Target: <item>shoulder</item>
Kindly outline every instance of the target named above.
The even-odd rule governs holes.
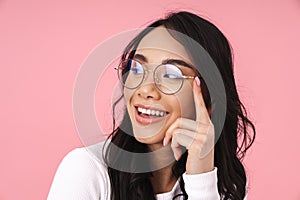
[[[68,170],[68,173],[83,172],[85,173],[80,175],[88,176],[90,174],[96,174],[101,172],[106,169],[106,165],[102,157],[104,141],[87,147],[76,148],[72,150],[65,156],[60,164],[58,169],[64,169]]]
[[[104,162],[102,156],[104,141],[87,147],[76,148],[70,151],[63,159],[58,167],[52,183],[48,197],[48,199],[99,199],[100,195],[102,196],[107,195],[109,188],[109,177],[107,171],[107,167]]]

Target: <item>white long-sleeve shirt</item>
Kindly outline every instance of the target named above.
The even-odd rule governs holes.
[[[58,168],[56,173],[48,195],[48,200],[109,200],[110,198],[111,189],[109,176],[107,171],[107,167],[102,157],[102,148],[105,141],[87,147],[77,148],[69,152],[63,159]],[[184,173],[182,176],[185,183],[185,189],[190,200],[213,200],[220,199],[217,187],[217,168],[214,168],[214,170],[210,172],[199,174],[194,174],[192,175]],[[179,185],[179,181],[178,179],[172,190],[166,193],[156,194],[156,200],[169,200],[177,194],[182,193]]]

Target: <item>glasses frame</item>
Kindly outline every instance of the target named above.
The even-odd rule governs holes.
[[[153,74],[153,82],[156,88],[161,92],[167,95],[170,95],[175,94],[180,91],[181,88],[185,79],[193,79],[197,77],[198,76],[193,76],[183,75],[183,73],[182,71],[177,65],[173,64],[161,64],[157,65],[154,69],[146,69],[143,64],[142,65],[139,61],[132,59],[127,59],[119,63],[118,67],[113,68],[118,71],[118,78],[122,85],[126,88],[131,89],[135,89],[139,87],[145,80],[146,73],[153,71],[152,76]],[[161,65],[172,65],[179,69],[182,74],[182,81],[179,88],[174,92],[170,93],[165,92],[160,89],[157,82],[157,77],[155,77],[156,71]],[[142,79],[140,83],[135,87],[126,87],[122,80],[122,77],[120,77],[120,70],[126,69],[126,67],[122,67],[122,63],[127,62],[131,61],[130,60],[137,62],[141,65],[144,71]],[[123,75],[123,71],[122,71],[122,75]]]

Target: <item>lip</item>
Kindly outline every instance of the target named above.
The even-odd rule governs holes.
[[[157,108],[149,105],[137,104],[134,105],[135,113],[135,118],[138,123],[142,125],[148,125],[150,124],[159,122],[165,119],[169,114],[169,112]],[[141,116],[138,114],[137,107],[141,107],[141,108],[157,110],[159,111],[166,112],[166,115],[161,117],[155,116],[150,116],[144,117],[146,116]]]

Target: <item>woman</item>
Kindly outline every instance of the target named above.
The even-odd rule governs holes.
[[[246,152],[253,142],[255,137],[255,128],[251,121],[247,118],[245,109],[238,96],[233,73],[232,57],[230,47],[226,38],[214,25],[194,14],[187,12],[177,12],[151,24],[136,37],[126,48],[117,69],[119,78],[124,87],[123,96],[115,103],[114,108],[124,97],[126,109],[124,118],[120,125],[114,129],[107,141],[91,146],[90,150],[98,156],[98,161],[81,148],[78,148],[68,154],[60,165],[53,182],[48,199],[131,199],[240,199],[244,199],[246,195],[246,177],[245,170],[241,162]],[[252,129],[254,135],[250,135],[248,127]],[[218,80],[222,80],[221,86]]]

